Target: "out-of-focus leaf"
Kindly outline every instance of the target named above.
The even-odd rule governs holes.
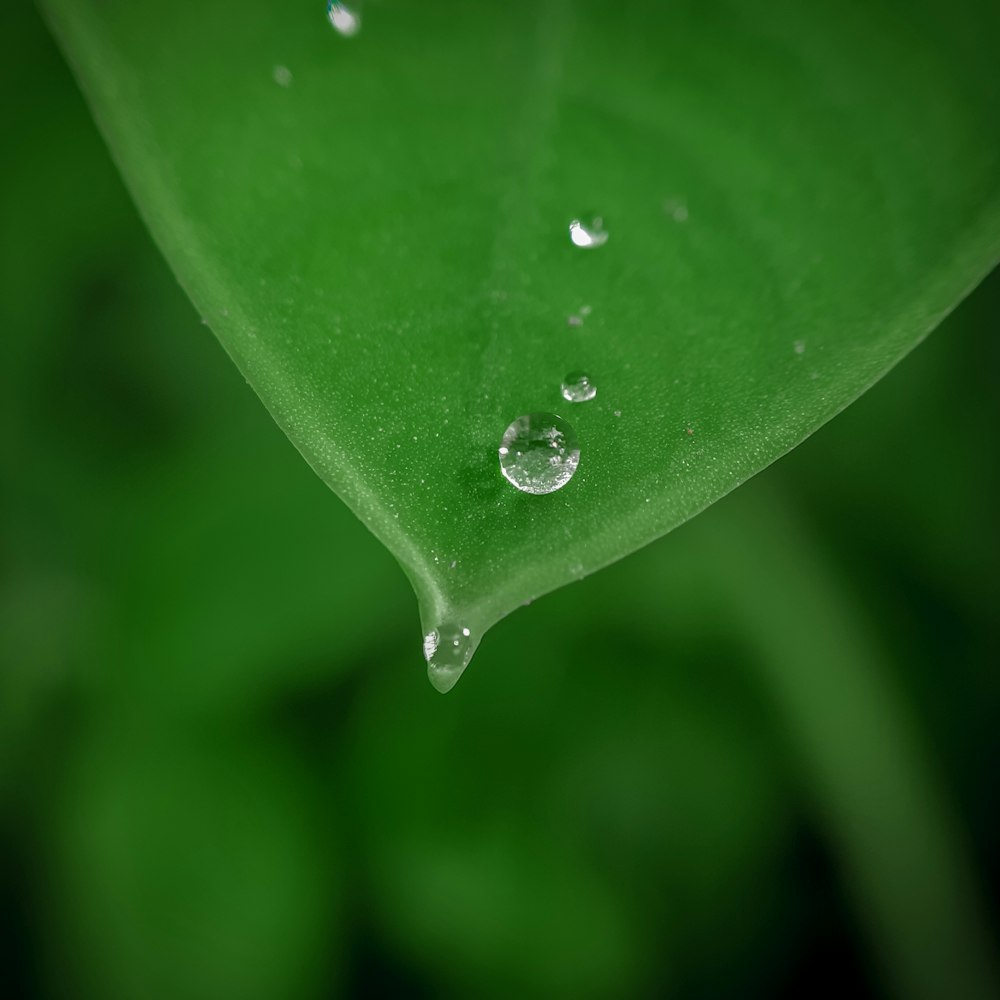
[[[329,996],[336,978],[340,861],[335,841],[319,825],[315,791],[295,764],[273,744],[253,749],[239,739],[199,737],[195,732],[150,731],[144,719],[142,731],[106,721],[77,750],[77,758],[56,787],[51,816],[56,834],[49,866],[51,942],[59,959],[48,962],[48,974],[58,993],[135,1000],[237,996],[249,998]]]

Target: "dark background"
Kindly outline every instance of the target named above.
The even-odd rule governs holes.
[[[998,877],[997,458],[1000,281],[994,276],[884,382],[789,457],[677,532],[613,567],[521,610],[491,632],[457,691],[443,699],[425,681],[415,603],[394,561],[319,481],[281,435],[182,294],[139,221],[71,79],[34,11],[17,3],[0,12],[3,151],[0,184],[0,944],[7,995],[130,998],[369,996],[766,997],[987,996],[979,970],[994,934]]]

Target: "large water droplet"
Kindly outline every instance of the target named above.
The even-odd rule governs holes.
[[[432,630],[424,637],[423,646],[424,655],[428,665],[428,678],[435,689],[442,693],[448,692],[455,684],[468,664],[478,644],[468,627],[445,623]]]
[[[590,248],[602,246],[608,239],[608,232],[604,230],[601,218],[595,218],[589,226],[585,225],[578,219],[573,220],[568,227],[571,240],[576,246]]]
[[[327,6],[327,14],[331,24],[340,34],[346,37],[352,37],[360,31],[361,25],[361,19],[360,14],[338,0],[330,0]]]
[[[563,398],[570,402],[578,403],[591,400],[597,395],[597,389],[587,374],[580,372],[572,372],[566,376],[562,383],[561,390]]]
[[[501,470],[506,479],[519,490],[531,494],[548,494],[566,486],[577,470],[580,454],[575,432],[570,424],[557,415],[549,413],[535,413],[522,416],[512,422],[504,432],[498,451]]]

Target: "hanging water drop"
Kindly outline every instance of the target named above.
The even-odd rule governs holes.
[[[521,416],[510,424],[503,434],[498,451],[501,470],[505,478],[520,491],[538,495],[551,493],[565,486],[577,471],[580,453],[575,432],[570,424],[557,415],[549,413],[535,413]]]
[[[332,26],[342,35],[346,37],[352,37],[360,31],[361,25],[361,19],[360,14],[338,0],[330,0],[327,6],[327,16]]]
[[[597,389],[588,375],[582,372],[574,372],[567,375],[562,383],[561,390],[563,398],[570,402],[577,403],[593,400],[597,393]]]
[[[604,229],[601,218],[595,218],[589,226],[584,225],[578,218],[569,223],[569,234],[572,242],[577,246],[587,248],[592,248],[601,246],[607,241],[609,233]]]
[[[455,684],[468,664],[478,644],[478,640],[474,640],[470,628],[449,623],[443,623],[424,636],[423,647],[424,656],[428,664],[428,678],[435,689],[442,693],[448,692]]]

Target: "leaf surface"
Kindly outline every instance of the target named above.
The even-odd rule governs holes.
[[[325,20],[322,6],[249,0],[165,5],[142,0],[45,0],[44,5],[147,223],[181,281],[224,346],[304,457],[396,556],[415,586],[425,632],[449,622],[470,631],[469,656],[488,627],[518,605],[615,560],[675,527],[789,450],[865,390],[934,327],[1000,258],[1000,89],[993,59],[1000,45],[1000,14],[994,3],[921,1],[914,4],[592,2],[368,3],[358,35],[344,38]],[[582,449],[578,472],[563,490],[539,497],[518,492],[500,474],[496,448],[509,422],[531,412],[555,412],[574,425]],[[579,248],[569,239],[568,223],[600,216],[609,238],[601,247]],[[589,403],[566,403],[559,384],[573,369],[587,372],[598,391]],[[450,688],[467,660],[435,681]]]

